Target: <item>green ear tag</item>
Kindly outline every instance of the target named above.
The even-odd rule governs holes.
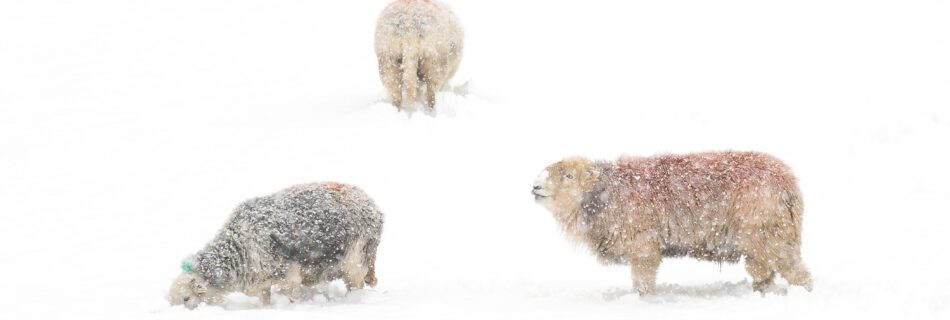
[[[183,261],[181,265],[181,269],[186,273],[189,274],[193,273],[193,267],[191,263],[187,261]]]

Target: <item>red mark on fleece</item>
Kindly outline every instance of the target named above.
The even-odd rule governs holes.
[[[324,185],[331,191],[338,194],[344,194],[346,187],[347,189],[347,185],[341,183],[335,182],[328,182]]]

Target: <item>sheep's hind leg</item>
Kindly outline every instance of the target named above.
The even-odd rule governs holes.
[[[300,265],[294,263],[288,270],[283,281],[281,281],[279,292],[283,294],[293,303],[302,300],[303,294],[303,276]]]
[[[351,291],[363,288],[365,284],[364,280],[365,272],[358,272],[355,274],[345,274],[343,279],[348,291]]]
[[[773,284],[775,273],[767,262],[751,257],[746,256],[746,269],[753,279],[753,284],[752,286],[754,291],[764,294],[766,289],[770,288]]]
[[[344,257],[340,262],[340,270],[348,291],[364,288],[365,280],[368,270],[365,259],[364,248],[367,242],[367,240],[360,238],[349,247]]]
[[[426,85],[426,97],[425,104],[430,110],[434,110],[437,94],[442,88],[447,80],[444,63],[440,63],[440,59],[427,59],[423,61],[421,69],[424,76],[422,80]]]
[[[434,110],[435,106],[436,99],[436,95],[438,91],[438,88],[442,86],[431,79],[426,82],[426,97],[425,104],[430,110]]]
[[[796,252],[779,259],[777,265],[779,273],[791,284],[804,287],[809,292],[813,290],[811,276],[801,259]]]
[[[401,109],[402,105],[402,97],[403,93],[402,82],[402,77],[400,63],[401,58],[383,57],[379,59],[379,72],[381,80],[389,93],[392,104],[398,109]]]

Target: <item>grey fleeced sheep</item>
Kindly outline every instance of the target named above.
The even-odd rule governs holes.
[[[224,295],[233,292],[242,292],[248,295],[260,297],[263,303],[269,303],[272,286],[277,285],[293,301],[299,298],[303,287],[342,278],[349,289],[363,288],[364,284],[376,285],[375,268],[376,250],[380,240],[383,216],[374,203],[362,190],[350,185],[329,182],[297,185],[267,196],[250,199],[239,205],[219,233],[206,247],[184,261],[182,265],[183,272],[173,283],[169,292],[169,300],[174,305],[182,304],[191,309],[203,302],[210,304],[222,304]]]
[[[409,101],[416,101],[420,84],[424,85],[426,92],[425,105],[434,109],[436,92],[441,89],[456,72],[460,63],[463,46],[463,31],[458,19],[449,7],[441,2],[428,0],[400,0],[392,3],[385,8],[378,19],[375,35],[375,49],[378,60],[381,81],[388,90],[394,107],[401,108],[403,103],[402,96],[404,91]]]

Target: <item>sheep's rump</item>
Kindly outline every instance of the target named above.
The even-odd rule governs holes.
[[[378,60],[380,79],[389,92],[393,104],[398,108],[401,108],[403,91],[411,102],[417,99],[421,89],[425,89],[425,104],[429,107],[435,107],[435,93],[441,89],[456,72],[460,64],[463,42],[463,32],[456,16],[446,5],[436,1],[414,0],[400,0],[392,3],[385,8],[377,21],[375,36],[375,49]]]
[[[779,160],[766,154],[751,152],[712,152],[683,155],[664,155],[652,157],[622,157],[615,163],[599,163],[603,178],[583,198],[581,219],[589,228],[589,240],[604,262],[624,262],[631,248],[652,241],[659,242],[663,256],[690,256],[698,259],[722,262],[737,262],[741,256],[760,250],[764,252],[778,243],[777,251],[798,250],[800,243],[802,208],[801,197],[790,169]],[[635,239],[642,243],[631,243]]]
[[[286,189],[274,195],[274,203],[283,214],[286,223],[270,234],[272,249],[282,256],[303,266],[324,267],[324,264],[335,264],[343,258],[348,248],[358,241],[378,243],[381,232],[382,216],[368,196],[356,187],[339,184],[307,185]]]
[[[217,237],[198,256],[201,273],[208,275],[213,283],[223,286],[236,280],[243,283],[255,283],[265,281],[269,278],[282,278],[291,264],[297,264],[313,272],[319,273],[331,269],[339,269],[338,265],[350,250],[364,250],[360,254],[365,262],[374,258],[382,227],[382,215],[373,202],[365,193],[356,187],[332,182],[297,185],[267,196],[250,199],[238,206]],[[230,274],[215,274],[216,270],[223,271]],[[362,248],[355,245],[362,242]]]
[[[433,1],[396,1],[385,8],[377,22],[375,49],[378,55],[401,57],[428,58],[449,57],[451,53],[461,52],[462,30],[455,14],[443,4]]]

